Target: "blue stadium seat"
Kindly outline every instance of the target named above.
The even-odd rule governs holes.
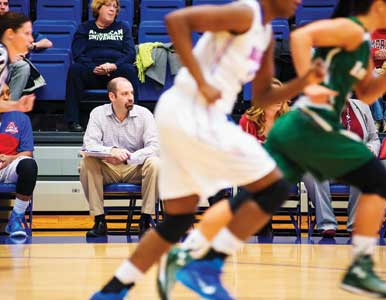
[[[30,0],[9,0],[9,5],[10,11],[12,11],[22,13],[28,16],[30,15]]]
[[[64,100],[65,98],[67,74],[71,61],[71,56],[68,51],[60,49],[49,49],[41,53],[37,52],[33,52],[30,56],[31,60],[44,77],[47,83],[47,85],[39,89],[36,94],[38,100]]]
[[[140,101],[157,101],[161,94],[165,91],[171,87],[174,81],[174,77],[170,72],[169,65],[167,65],[167,68],[165,85],[163,86],[151,79],[147,77],[146,78],[145,83],[140,83],[138,92]]]
[[[111,207],[105,206],[104,209],[106,214],[110,211],[128,211],[128,214],[126,224],[126,233],[131,235],[131,227],[133,220],[133,216],[136,209],[136,201],[142,197],[141,190],[141,185],[132,183],[113,183],[111,184],[104,185],[103,191],[104,193],[104,200],[117,200],[128,199],[130,203],[126,206],[115,206]],[[151,219],[150,222],[152,227],[155,227],[158,221],[159,217],[159,201],[157,201],[155,208],[155,220]]]
[[[166,26],[163,21],[144,21],[140,23],[138,35],[138,42],[140,43],[153,42],[161,42],[166,43],[170,42],[170,38],[168,34]]]
[[[330,18],[335,8],[336,4],[336,0],[308,0],[303,2],[297,10],[295,16],[296,27],[301,26],[309,23],[316,20],[325,19]]]
[[[205,5],[210,4],[217,5],[226,4],[231,2],[235,2],[232,0],[192,0],[192,5]]]
[[[142,0],[140,7],[140,14],[141,22],[146,21],[163,21],[165,15],[174,10],[180,8],[185,7],[185,0]]]
[[[275,39],[289,39],[290,32],[289,23],[287,19],[274,19],[271,23]]]
[[[34,32],[38,32],[38,33],[43,35],[47,38],[53,42],[53,48],[59,48],[71,50],[71,45],[74,33],[75,33],[77,28],[77,24],[73,21],[62,21],[42,20],[38,20],[33,23],[33,28]]]
[[[36,9],[37,20],[68,20],[75,21],[78,25],[81,21],[82,15],[82,0],[37,0]]]
[[[16,196],[16,184],[6,183],[0,183],[0,200],[5,200],[14,199]],[[28,216],[28,222],[24,217],[23,222],[24,226],[28,235],[32,237],[32,213],[33,201],[33,197],[32,197],[27,208]],[[0,210],[8,210],[11,208],[1,206]]]
[[[121,7],[120,12],[117,18],[117,21],[125,21],[129,23],[131,28],[133,21],[135,8],[134,10],[134,0],[120,0],[120,5]],[[89,1],[88,19],[90,20],[94,19],[93,15],[92,14],[91,4],[92,0]]]
[[[303,0],[301,5],[304,6],[336,6],[338,0]]]

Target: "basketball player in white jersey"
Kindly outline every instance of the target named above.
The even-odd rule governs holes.
[[[301,0],[242,0],[226,5],[210,5],[190,7],[175,11],[165,18],[171,38],[184,66],[176,76],[174,86],[163,94],[159,100],[155,115],[160,135],[161,153],[160,192],[165,208],[165,219],[153,230],[148,231],[129,260],[125,260],[108,283],[98,292],[93,295],[91,299],[124,299],[125,295],[152,265],[157,262],[164,253],[186,233],[194,221],[196,208],[200,200],[206,198],[221,189],[235,185],[245,187],[229,204],[232,208],[232,213],[241,213],[245,209],[253,209],[263,225],[269,220],[270,214],[287,199],[289,187],[275,163],[255,139],[227,120],[226,115],[231,113],[238,94],[245,83],[253,80],[253,105],[262,106],[293,97],[303,90],[306,85],[322,81],[324,73],[323,67],[319,64],[314,65],[304,77],[295,79],[281,88],[271,88],[274,67],[273,52],[274,48],[272,31],[270,21],[278,17],[289,18],[295,11]],[[159,284],[162,299],[168,299],[168,279]],[[193,50],[191,35],[195,31],[204,33]],[[216,234],[210,232],[210,226],[206,226],[209,231],[200,234],[202,239],[209,240]],[[227,206],[222,221],[225,225],[232,217]],[[226,299],[227,293],[222,297],[220,288],[219,295],[213,294],[211,299]]]

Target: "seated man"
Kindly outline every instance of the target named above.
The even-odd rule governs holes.
[[[32,93],[38,88],[44,85],[45,81],[38,72],[35,66],[33,66],[31,62],[27,62],[24,58],[29,53],[21,53],[9,64],[9,78],[10,98],[13,100],[17,100],[21,97],[24,92],[28,93]],[[37,33],[32,33],[35,41],[29,46],[29,51],[33,51],[46,49],[52,47],[52,42],[43,36]],[[4,14],[9,11],[9,2],[6,0],[0,0],[0,16]],[[39,78],[40,80],[36,82],[35,79]],[[33,72],[30,70],[33,69]]]
[[[28,116],[21,112],[15,111],[0,113],[0,183],[16,183],[16,198],[12,212],[5,230],[11,237],[18,236],[26,236],[27,234],[22,222],[36,183],[37,173],[37,165],[35,161],[32,157],[34,148],[33,137],[31,123]],[[5,86],[0,97],[0,101],[9,100],[9,89]]]
[[[361,101],[353,99],[349,99],[346,104],[341,116],[341,121],[344,126],[351,134],[355,134],[357,138],[361,138],[372,153],[377,157],[380,149],[380,142],[369,106]],[[331,198],[329,181],[318,182],[312,175],[307,174],[303,178],[309,196],[315,207],[317,228],[321,231],[321,235],[326,238],[331,238],[335,236],[338,225],[331,203]],[[348,204],[348,213],[347,230],[350,234],[353,230],[354,224],[353,225],[356,205],[360,192],[357,188],[350,186],[350,192]]]
[[[84,137],[84,149],[92,149],[96,147],[111,154],[111,157],[101,158],[87,156],[81,161],[80,178],[90,209],[90,214],[95,216],[95,223],[93,228],[86,233],[88,237],[106,236],[107,232],[107,227],[104,214],[103,195],[103,184],[126,182],[142,182],[142,214],[141,218],[144,229],[148,224],[151,216],[155,211],[155,204],[158,197],[158,188],[157,183],[159,159],[159,144],[157,131],[153,115],[145,108],[134,104],[133,87],[129,81],[121,76],[110,81],[107,86],[108,94],[111,104],[107,104],[97,107],[91,112],[89,122]]]
[[[92,0],[91,7],[95,20],[87,21],[80,25],[74,36],[72,44],[72,52],[74,63],[69,68],[66,86],[66,106],[65,117],[70,131],[84,131],[80,123],[79,102],[81,101],[84,89],[104,89],[108,81],[117,77],[125,77],[133,84],[135,98],[137,98],[137,90],[138,82],[137,71],[133,64],[135,59],[135,45],[132,37],[131,28],[127,22],[115,21],[120,11],[119,1],[115,0]]]

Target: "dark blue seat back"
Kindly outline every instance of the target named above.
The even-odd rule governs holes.
[[[69,20],[74,21],[79,24],[81,22],[82,14],[82,0],[37,0],[36,9],[37,20]]]
[[[209,4],[218,5],[226,4],[235,1],[229,0],[192,0],[192,5],[205,5]]]
[[[289,39],[290,32],[289,23],[287,19],[274,19],[271,23],[275,39]]]
[[[335,8],[336,4],[336,0],[309,0],[307,1],[303,1],[299,7],[296,12],[295,17],[296,27],[301,26],[309,23],[313,21],[322,19],[326,19],[330,18]]]
[[[28,16],[30,15],[30,0],[9,0],[9,5],[10,11],[18,12]]]
[[[138,42],[140,43],[153,42],[161,42],[166,43],[170,42],[170,38],[168,34],[166,26],[163,21],[144,21],[140,23],[138,35]]]
[[[64,50],[58,49],[50,49],[41,53],[31,53],[31,60],[46,80],[47,85],[39,89],[36,94],[38,100],[65,100],[65,94],[67,75],[68,69],[70,65],[71,60],[71,56],[69,52]]]
[[[165,91],[171,87],[174,81],[174,76],[170,74],[169,64],[167,67],[165,86],[162,86],[153,80],[147,77],[146,78],[145,83],[140,83],[138,93],[139,91],[139,100],[142,101],[157,101],[161,94]]]
[[[179,8],[185,7],[185,1],[181,0],[142,0],[140,6],[140,16],[141,22],[146,21],[163,21],[165,15]]]
[[[38,33],[43,35],[47,38],[53,42],[53,48],[57,48],[66,49],[70,50],[73,37],[74,33],[75,33],[77,28],[77,24],[73,21],[62,21],[42,20],[38,20],[33,23],[34,32],[38,32]]]

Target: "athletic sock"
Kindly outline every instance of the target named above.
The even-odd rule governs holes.
[[[354,235],[352,241],[353,251],[353,255],[354,259],[360,255],[368,255],[373,256],[373,255],[375,251],[375,247],[377,242],[377,238],[375,237],[371,237],[359,235]]]
[[[213,241],[212,244],[212,248],[218,252],[222,253],[226,255],[232,255],[243,246],[243,241],[238,238],[227,228],[223,228],[216,236]]]
[[[194,258],[197,259],[201,258],[207,253],[211,246],[210,242],[206,239],[206,237],[202,234],[200,230],[196,229],[195,229],[190,232],[190,233],[181,246],[181,249],[188,250],[190,255]]]
[[[16,199],[14,202],[14,204],[13,211],[18,214],[24,214],[29,204],[29,201],[24,201],[17,198]]]
[[[131,289],[134,285],[136,281],[142,278],[144,274],[135,266],[128,260],[125,260],[116,271],[115,276],[103,287],[102,292],[106,293],[109,292],[115,292],[115,293],[119,292],[123,289]]]

